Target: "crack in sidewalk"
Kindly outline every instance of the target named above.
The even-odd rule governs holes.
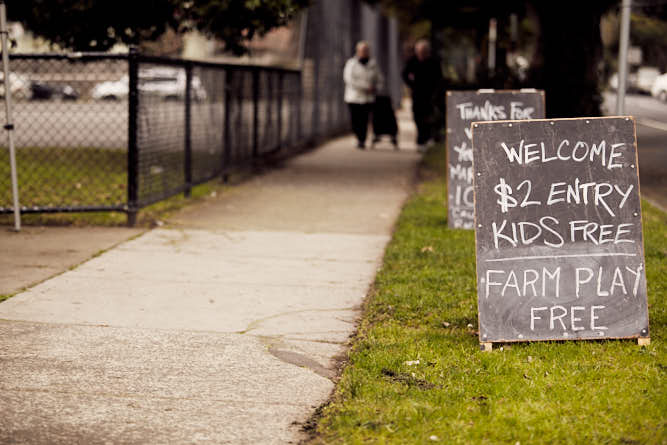
[[[333,312],[352,311],[356,311],[360,310],[360,306],[355,306],[351,307],[340,308],[318,309],[304,309],[284,312],[272,315],[250,322],[244,330],[234,332],[242,335],[259,328],[261,324],[267,321],[284,316],[310,312]]]

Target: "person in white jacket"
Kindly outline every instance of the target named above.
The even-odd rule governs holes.
[[[370,58],[370,48],[368,42],[361,41],[356,44],[356,54],[346,62],[343,75],[345,85],[344,100],[348,105],[351,116],[352,128],[358,140],[358,148],[364,150],[369,118],[375,99],[376,93],[382,89],[383,79],[375,60]]]

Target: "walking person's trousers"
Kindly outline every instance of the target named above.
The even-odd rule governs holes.
[[[433,107],[429,104],[417,103],[413,103],[413,116],[417,129],[417,144],[421,145],[426,144],[433,135]]]
[[[369,117],[372,107],[371,103],[360,104],[356,103],[347,103],[350,111],[352,127],[354,133],[357,138],[360,147],[364,145],[366,139],[369,119]]]

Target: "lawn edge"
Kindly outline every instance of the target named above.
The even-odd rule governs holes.
[[[299,431],[306,434],[305,438],[299,441],[297,445],[312,445],[325,443],[320,440],[322,436],[319,430],[320,422],[327,408],[339,398],[337,389],[344,370],[349,366],[350,354],[361,342],[375,323],[367,318],[368,310],[377,290],[376,284],[378,269],[362,301],[360,318],[355,323],[354,331],[349,337],[345,349],[334,357],[336,373],[332,379],[334,386],[326,401],[317,406],[313,412],[300,426]],[[393,240],[398,226],[398,222],[405,207],[417,194],[421,185],[430,179],[427,173],[428,168],[427,152],[418,162],[406,188],[408,193],[400,205],[400,212],[392,225],[389,240],[383,250],[379,267],[383,266],[387,248]]]

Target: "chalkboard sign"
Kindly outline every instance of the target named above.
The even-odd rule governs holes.
[[[489,122],[473,123],[475,221],[479,334],[482,343],[534,340],[554,340],[649,337],[649,331],[635,129],[635,121],[629,117],[595,118]]]
[[[447,168],[448,206],[448,227],[472,229],[474,221],[473,190],[472,185],[472,138],[470,126],[472,122],[514,119],[536,119],[544,117],[544,92],[531,89],[514,91],[508,90],[448,91],[446,95],[447,119]]]

